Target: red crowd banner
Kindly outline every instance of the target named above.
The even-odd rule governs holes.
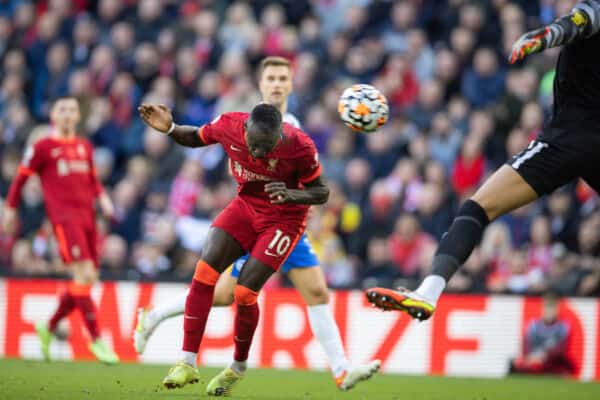
[[[337,291],[332,293],[331,305],[346,349],[352,361],[361,362],[376,358],[382,359],[384,371],[400,373],[500,377],[506,373],[509,360],[521,354],[523,335],[528,323],[542,315],[540,299],[514,296],[444,295],[435,314],[430,321],[419,323],[400,313],[381,311],[371,308],[360,291]],[[170,363],[178,360],[182,334],[182,317],[168,320],[156,330],[144,355],[138,357],[131,344],[137,308],[166,301],[186,290],[186,284],[107,282],[94,286],[93,297],[97,301],[103,338],[112,345],[123,361],[134,362]],[[256,367],[319,369],[327,367],[325,355],[312,335],[303,299],[292,289],[265,290],[260,296],[261,318],[251,353],[250,364]],[[30,280],[0,279],[0,356],[40,359],[39,345],[34,330],[34,323],[48,319],[56,304],[56,294],[64,289],[64,282],[55,280]],[[562,300],[559,309],[560,317],[570,324],[569,352],[577,367],[576,378],[583,380],[600,380],[600,302],[596,299],[567,298]],[[202,364],[214,366],[226,365],[231,358],[233,349],[233,308],[213,308],[199,355]],[[74,312],[62,326],[68,333],[68,340],[55,342],[50,350],[57,359],[91,359],[84,326],[78,314]]]

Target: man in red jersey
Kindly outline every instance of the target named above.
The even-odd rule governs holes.
[[[184,318],[184,338],[182,360],[173,367],[162,383],[168,388],[179,387],[199,381],[199,373],[195,367],[197,354],[213,299],[215,286],[220,274],[237,259],[247,253],[251,253],[240,274],[234,293],[237,310],[234,325],[235,354],[233,363],[210,382],[207,388],[208,395],[228,395],[234,385],[244,376],[249,350],[258,321],[259,313],[257,302],[258,293],[266,281],[281,266],[304,231],[309,205],[326,203],[330,191],[320,178],[321,168],[315,146],[311,139],[301,131],[288,124],[283,124],[281,114],[275,106],[263,103],[256,106],[250,113],[225,113],[201,128],[175,125],[170,110],[164,105],[142,105],[139,109],[141,117],[149,126],[172,137],[177,143],[191,148],[220,143],[229,157],[231,171],[238,184],[238,195],[217,217],[210,230],[194,275],[186,303]]]
[[[50,115],[53,131],[51,135],[41,139],[27,149],[17,174],[10,187],[2,222],[5,231],[15,231],[16,217],[22,189],[28,178],[35,173],[39,176],[43,190],[46,213],[53,226],[61,257],[72,273],[72,281],[59,299],[58,308],[47,324],[43,323],[36,324],[36,331],[40,339],[43,356],[46,360],[50,360],[50,344],[59,321],[76,309],[79,309],[91,338],[89,349],[101,362],[113,364],[118,362],[118,356],[100,339],[95,306],[90,295],[91,287],[98,278],[96,245],[95,202],[97,198],[104,215],[109,218],[113,215],[113,204],[96,177],[93,162],[93,148],[87,140],[77,137],[76,127],[80,119],[79,103],[72,96],[57,99],[51,108]]]

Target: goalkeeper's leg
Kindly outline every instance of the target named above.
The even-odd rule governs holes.
[[[442,239],[436,252],[433,262],[432,271],[414,292],[401,288],[397,291],[383,288],[373,288],[366,292],[367,299],[375,306],[384,310],[397,310],[406,312],[414,318],[421,320],[426,320],[433,314],[438,300],[447,283],[460,266],[464,263],[481,239],[484,230],[491,220],[531,202],[538,198],[538,194],[516,170],[514,166],[505,165],[489,178],[470,200],[464,203],[449,229]]]

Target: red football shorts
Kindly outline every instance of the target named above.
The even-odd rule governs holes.
[[[222,229],[231,236],[254,258],[277,271],[287,258],[306,228],[306,212],[302,212],[295,215],[285,215],[266,203],[263,207],[254,207],[241,197],[237,196],[232,201],[217,217],[212,226]]]
[[[81,224],[67,223],[54,224],[54,231],[61,257],[65,264],[69,264],[75,262],[87,260],[91,260],[98,269],[97,238],[96,226],[86,226]]]

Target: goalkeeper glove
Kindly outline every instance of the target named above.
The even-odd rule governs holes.
[[[548,43],[548,39],[550,34],[550,28],[546,27],[528,32],[521,36],[513,45],[511,53],[509,57],[509,62],[513,65],[516,61],[524,59],[527,56],[541,51],[545,49]]]

